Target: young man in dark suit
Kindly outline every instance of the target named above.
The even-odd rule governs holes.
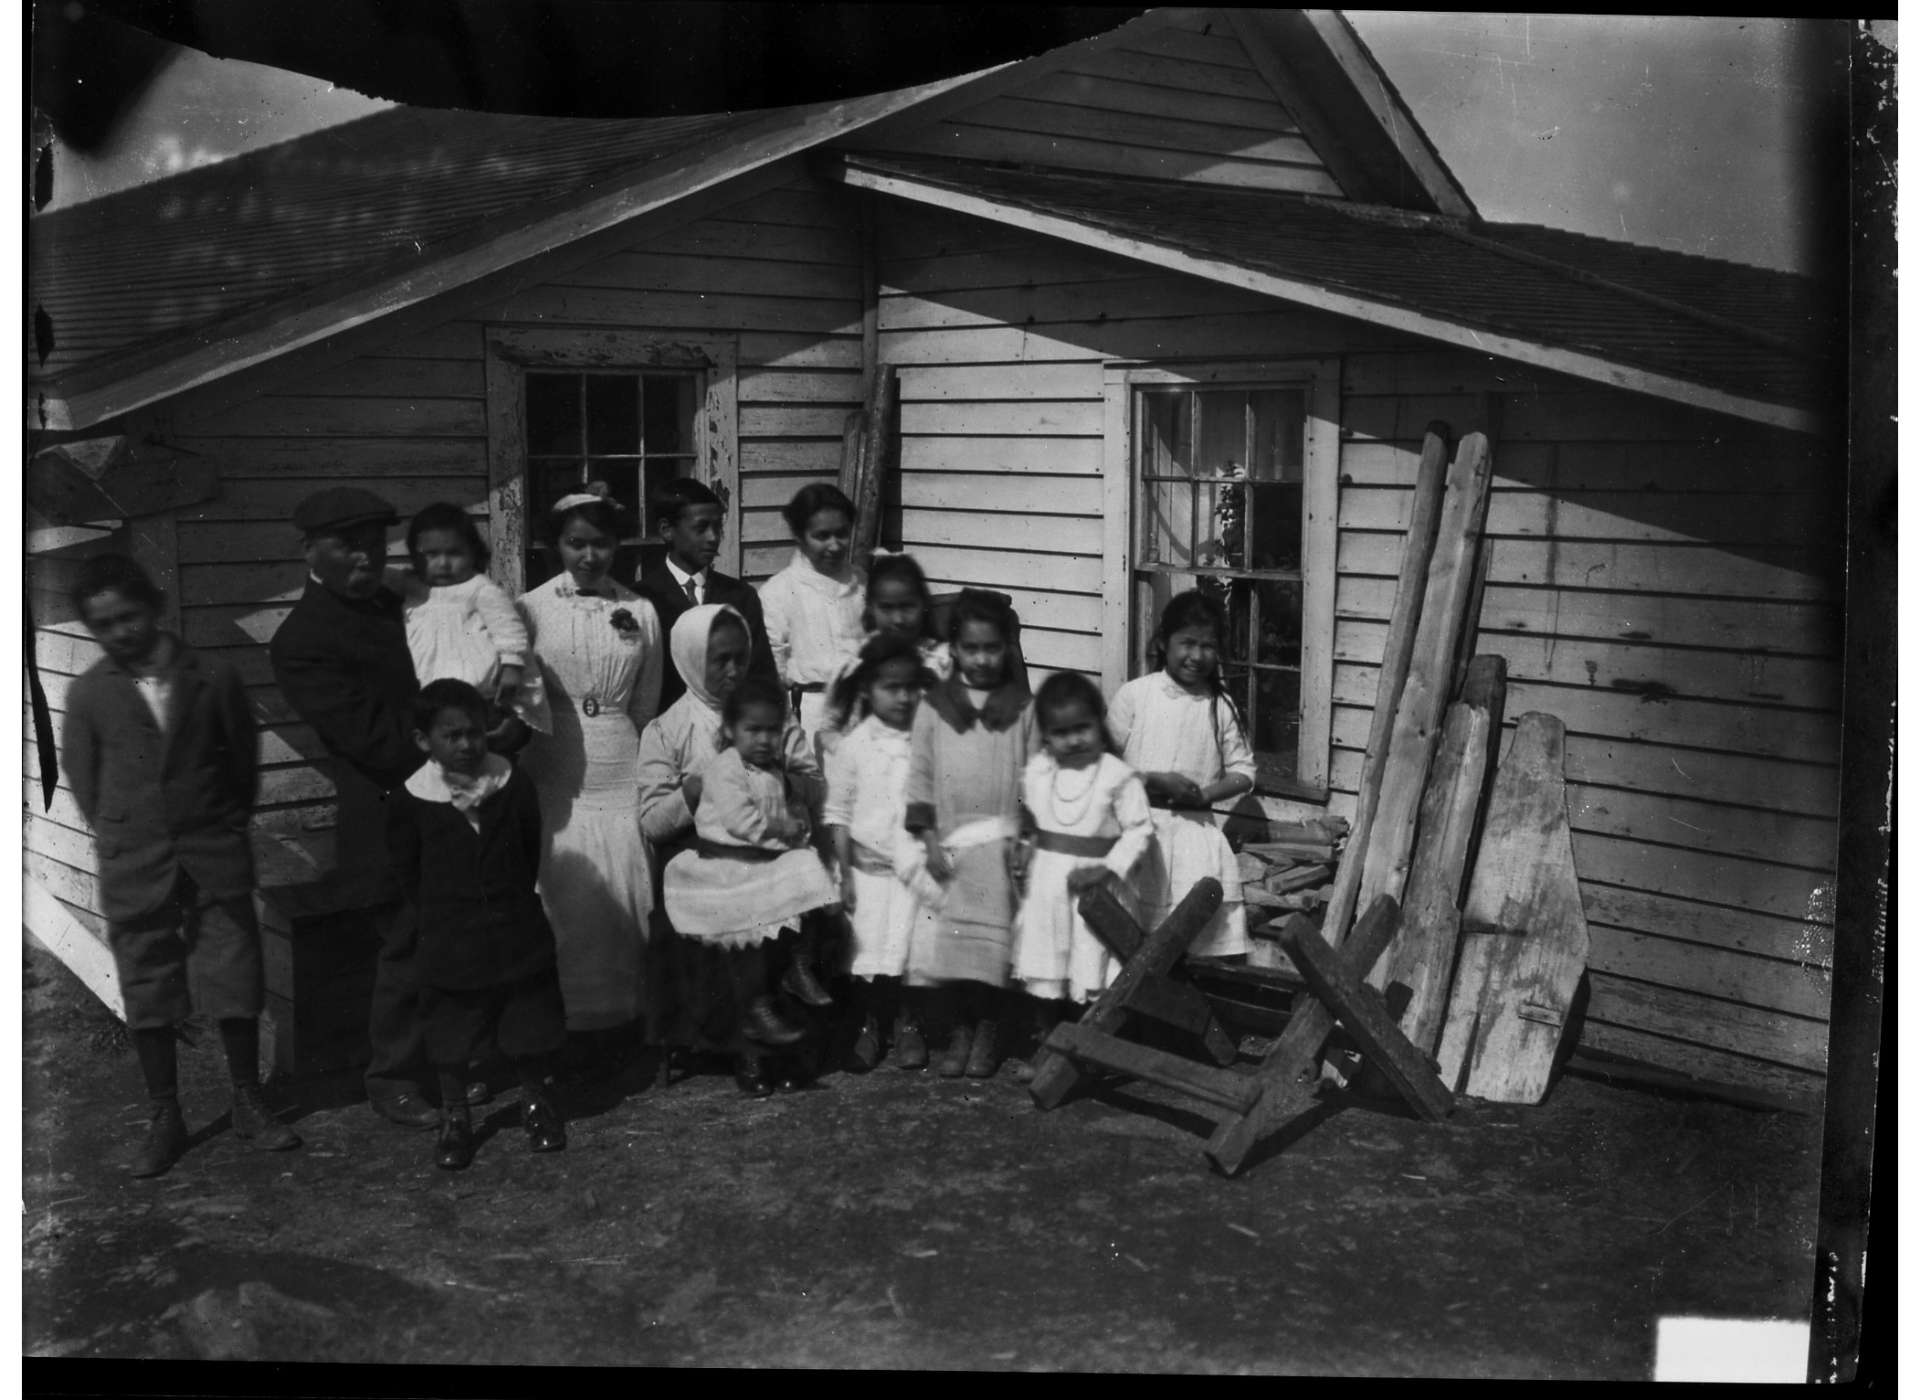
[[[649,502],[667,553],[661,562],[641,570],[634,582],[635,589],[656,607],[664,637],[670,637],[674,622],[688,609],[701,604],[726,604],[740,611],[747,620],[752,646],[749,674],[776,674],[758,595],[750,586],[713,568],[723,535],[725,510],[717,496],[705,485],[687,478],[668,482]],[[660,705],[661,712],[685,693],[686,683],[672,664],[664,669]]]
[[[105,652],[71,687],[61,757],[76,803],[95,833],[101,901],[129,1029],[149,1095],[150,1125],[130,1169],[139,1178],[160,1175],[184,1151],[189,1138],[179,1103],[175,1029],[195,1009],[217,1022],[232,1081],[231,1131],[254,1146],[275,1150],[296,1147],[300,1139],[267,1109],[258,1082],[258,1021],[264,993],[260,937],[253,906],[254,867],[247,829],[257,787],[257,729],[238,674],[224,663],[201,655],[158,626],[163,597],[138,564],[122,555],[102,555],[87,561],[72,592],[76,610]]]

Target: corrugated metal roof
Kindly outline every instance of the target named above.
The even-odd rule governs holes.
[[[1050,215],[1136,241],[1409,311],[1457,325],[1569,350],[1739,396],[1799,408],[1820,407],[1822,349],[1831,344],[1832,308],[1809,278],[1534,226],[1461,221],[1291,194],[1009,167],[949,159],[861,155],[849,159],[857,168],[947,188],[998,204]]]
[[[30,347],[29,367],[48,379],[95,359],[173,337],[352,274],[431,258],[442,241],[480,224],[636,172],[678,151],[768,117],[766,112],[629,120],[567,119],[399,107],[31,220],[29,310],[43,307],[52,325],[53,349],[43,364]]]

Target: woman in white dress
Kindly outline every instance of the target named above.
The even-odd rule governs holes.
[[[621,508],[604,497],[584,493],[562,497],[548,517],[548,535],[563,571],[521,598],[551,711],[552,733],[535,736],[522,760],[541,798],[544,847],[539,887],[554,934],[569,1031],[588,1032],[604,1062],[612,1060],[611,1032],[636,1020],[642,1008],[642,955],[654,894],[646,844],[640,828],[636,771],[640,732],[656,712],[665,650],[653,606],[609,575],[621,531]]]

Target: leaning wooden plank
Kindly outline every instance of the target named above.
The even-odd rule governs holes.
[[[1079,1024],[1063,1024],[1055,1028],[1047,1041],[1051,1051],[1169,1088],[1188,1096],[1241,1114],[1260,1096],[1261,1086],[1252,1076],[1195,1062]]]
[[[1322,925],[1323,935],[1335,946],[1341,945],[1358,902],[1364,853],[1367,848],[1384,775],[1393,721],[1408,672],[1420,615],[1448,469],[1448,427],[1436,421],[1428,426],[1418,471],[1389,628],[1384,648],[1367,747],[1345,856],[1337,875]]]
[[[1460,925],[1459,905],[1470,866],[1472,837],[1486,791],[1493,737],[1499,733],[1505,686],[1505,662],[1500,656],[1475,657],[1460,700],[1449,708],[1420,812],[1418,844],[1408,880],[1401,927],[1393,947],[1367,980],[1381,991],[1395,981],[1410,989],[1400,1023],[1409,1040],[1424,1053],[1434,1052],[1444,1020]]]
[[[1119,977],[1094,1003],[1079,1023],[1091,1029],[1112,1032],[1118,1029],[1134,989],[1147,978],[1161,976],[1175,963],[1220,905],[1223,893],[1219,882],[1209,877],[1198,881],[1158,928],[1143,941],[1137,954],[1127,962]],[[1043,1044],[1034,1061],[1035,1076],[1028,1088],[1034,1102],[1041,1109],[1053,1108],[1078,1084],[1082,1072],[1069,1060]],[[1080,912],[1092,924],[1130,918],[1109,890],[1097,887],[1081,895]]]
[[[1314,1066],[1336,1019],[1326,1005],[1303,991],[1295,1000],[1284,1029],[1253,1074],[1263,1088],[1261,1097],[1243,1118],[1222,1124],[1210,1141],[1205,1153],[1213,1166],[1229,1176],[1238,1171],[1258,1142],[1302,1110],[1314,1091],[1301,1080]],[[1398,923],[1398,902],[1382,896],[1361,916],[1340,956],[1356,979],[1364,977],[1391,942]],[[1312,923],[1302,914],[1289,919],[1283,935],[1296,930],[1312,931]]]
[[[1394,712],[1383,780],[1362,854],[1359,895],[1363,904],[1381,893],[1401,898],[1411,860],[1418,809],[1452,682],[1455,656],[1472,593],[1474,559],[1487,506],[1491,463],[1484,434],[1474,433],[1463,439],[1449,475],[1448,488],[1407,675]]]
[[[1480,1009],[1491,965],[1494,937],[1468,935],[1457,940],[1457,963],[1436,1058],[1442,1082],[1453,1092],[1464,1092],[1470,1054],[1479,1030]]]
[[[1339,956],[1309,925],[1291,926],[1284,944],[1318,999],[1335,1012],[1341,1025],[1407,1104],[1420,1116],[1434,1122],[1446,1117],[1452,1110],[1452,1095],[1440,1081],[1423,1052],[1416,1049],[1401,1032],[1379,994],[1352,974]]]
[[[1520,717],[1507,755],[1499,771],[1462,917],[1467,936],[1493,939],[1474,1043],[1469,1057],[1466,1093],[1496,1102],[1537,1104],[1545,1094],[1589,952],[1589,937],[1573,861],[1563,778],[1564,728],[1557,718],[1533,712]]]

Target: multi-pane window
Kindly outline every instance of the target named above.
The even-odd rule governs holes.
[[[1245,718],[1264,787],[1287,788],[1299,784],[1303,703],[1305,496],[1309,386],[1171,385],[1135,388],[1133,399],[1133,670],[1137,675],[1154,665],[1150,650],[1155,624],[1170,598],[1196,587],[1219,598],[1228,616],[1228,635],[1222,639],[1221,681]]]
[[[556,371],[528,369],[524,381],[526,477],[529,495],[537,511],[594,481],[606,482],[612,496],[628,508],[635,534],[622,542],[622,563],[616,565],[617,576],[628,579],[640,545],[657,540],[647,503],[665,481],[696,474],[697,452],[694,423],[702,387],[699,371]],[[558,562],[537,535],[528,541],[527,586],[535,585],[558,571]]]

